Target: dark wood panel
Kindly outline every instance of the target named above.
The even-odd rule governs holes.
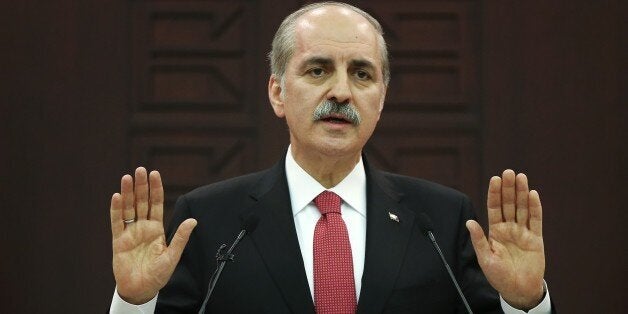
[[[0,133],[10,134],[11,139],[1,150],[12,162],[0,166],[11,180],[1,193],[6,196],[1,205],[3,238],[2,271],[0,298],[3,313],[67,313],[80,309],[104,311],[112,290],[110,232],[108,225],[108,203],[126,163],[126,126],[123,122],[127,116],[128,76],[126,70],[128,59],[126,3],[117,2],[61,1],[56,3],[34,2],[3,2],[0,15],[7,26],[2,34],[10,34],[11,39],[3,49],[10,57],[0,59],[9,96],[1,98],[10,106],[9,123],[0,125]]]
[[[257,115],[256,96],[250,87],[255,85],[255,76],[250,75],[250,69],[265,68],[265,61],[254,58],[259,47],[252,39],[259,27],[255,13],[256,1],[209,2],[187,1],[172,2],[166,1],[146,2],[131,2],[133,32],[130,38],[133,51],[133,83],[131,121],[129,127],[130,165],[141,165],[161,171],[166,192],[166,206],[165,215],[169,217],[176,197],[196,187],[259,169],[254,159],[258,154]]]
[[[485,119],[484,126],[484,149],[485,177],[495,174],[506,166],[529,173],[532,187],[540,190],[545,212],[545,243],[548,254],[547,276],[552,294],[562,313],[620,313],[624,311],[623,285],[628,275],[625,268],[627,257],[624,240],[628,235],[623,223],[628,217],[621,196],[628,185],[620,173],[626,173],[626,126],[617,124],[618,117],[626,117],[626,90],[620,76],[627,51],[619,46],[627,35],[625,27],[621,28],[626,11],[621,9],[620,1],[528,1],[515,3],[487,2],[484,13],[483,43]]]
[[[481,106],[479,95],[480,78],[478,74],[479,62],[477,55],[479,44],[479,35],[477,27],[481,22],[478,13],[479,3],[472,1],[398,1],[393,5],[376,1],[364,1],[364,8],[378,18],[384,29],[390,50],[392,78],[380,124],[366,151],[378,157],[377,164],[388,170],[424,178],[462,190],[468,194],[476,204],[481,200],[479,175],[481,167],[479,129]]]
[[[366,6],[381,22],[385,32],[392,58],[391,66],[394,80],[389,89],[386,112],[403,110],[405,114],[417,115],[425,111],[438,111],[447,114],[453,111],[472,113],[477,114],[478,103],[478,94],[479,78],[477,74],[478,60],[476,56],[479,41],[477,26],[480,22],[477,12],[479,3],[472,1],[397,1],[394,5],[370,0]]]

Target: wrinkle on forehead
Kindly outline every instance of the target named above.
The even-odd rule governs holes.
[[[305,14],[296,21],[294,30],[295,48],[295,53],[289,62],[300,67],[306,59],[314,57],[331,58],[336,62],[343,63],[356,60],[367,61],[377,68],[381,68],[381,56],[377,30],[364,17],[349,9],[333,6],[329,6],[316,9]]]
[[[337,61],[344,60],[363,60],[381,67],[378,47],[373,44],[364,42],[359,40],[335,39],[326,39],[320,39],[314,42],[307,40],[297,40],[297,45],[296,49],[299,53],[299,57],[293,57],[290,62],[303,62],[308,59],[315,58],[331,58]]]

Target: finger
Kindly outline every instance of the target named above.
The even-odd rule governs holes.
[[[148,218],[152,220],[163,221],[163,210],[164,194],[163,187],[160,175],[158,171],[152,171],[149,175],[150,189],[150,210]]]
[[[516,220],[519,225],[526,227],[528,223],[528,218],[529,214],[528,207],[528,198],[529,194],[528,181],[526,175],[521,173],[516,176],[515,180],[516,186]]]
[[[505,222],[515,222],[515,213],[516,209],[515,202],[515,174],[513,170],[508,169],[503,172],[502,179],[502,185],[501,189],[502,193],[502,209]]]
[[[502,185],[500,177],[495,176],[490,179],[488,191],[487,200],[488,218],[489,226],[497,223],[504,222],[503,218],[501,204],[501,187]]]
[[[146,219],[148,215],[148,202],[149,198],[148,189],[149,189],[148,185],[147,174],[146,169],[142,167],[138,167],[135,172],[135,204],[136,208],[137,220]]]
[[[117,238],[121,233],[124,229],[123,216],[123,209],[122,196],[118,193],[114,193],[111,199],[110,214],[112,234],[112,238]]]
[[[135,219],[134,195],[133,188],[133,178],[129,175],[124,175],[121,180],[121,191],[123,211],[123,220]]]
[[[542,208],[541,204],[540,197],[537,191],[533,190],[529,194],[529,212],[530,210],[529,226],[530,230],[535,234],[542,237]]]
[[[178,262],[185,247],[189,239],[190,235],[197,224],[197,220],[190,218],[181,223],[173,237],[170,244],[168,248],[168,253],[172,261],[173,260]]]
[[[490,246],[481,226],[477,222],[473,220],[469,220],[466,222],[466,226],[470,233],[470,237],[479,262],[480,264],[485,265],[490,258],[492,252]]]

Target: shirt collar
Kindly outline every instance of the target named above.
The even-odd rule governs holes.
[[[361,157],[356,165],[353,169],[342,181],[332,188],[327,189],[306,172],[294,159],[291,152],[291,147],[289,146],[285,162],[286,174],[290,193],[293,215],[296,215],[308,205],[317,195],[326,190],[332,191],[341,197],[343,202],[366,218],[366,177],[363,162]]]

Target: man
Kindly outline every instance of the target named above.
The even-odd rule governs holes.
[[[362,149],[374,130],[383,108],[389,77],[387,53],[380,24],[367,13],[343,3],[321,3],[307,6],[287,17],[276,34],[270,56],[272,72],[268,86],[269,98],[276,116],[286,119],[290,132],[290,146],[285,158],[271,169],[196,189],[178,199],[170,231],[170,247],[166,243],[162,223],[163,193],[159,172],[137,168],[134,179],[126,174],[121,181],[121,193],[112,195],[111,218],[113,238],[113,267],[117,288],[111,312],[192,313],[198,311],[207,292],[208,281],[215,268],[214,259],[220,244],[230,242],[242,227],[243,220],[253,214],[259,221],[257,228],[242,241],[236,250],[236,260],[228,264],[207,306],[208,313],[401,313],[405,312],[440,313],[464,312],[464,308],[440,261],[415,220],[424,212],[434,221],[433,228],[473,310],[479,313],[526,310],[549,313],[549,300],[543,280],[545,263],[541,224],[541,206],[538,193],[528,190],[526,177],[508,170],[490,180],[488,196],[489,240],[473,217],[468,199],[456,191],[425,181],[382,172],[372,168],[362,154]]]

